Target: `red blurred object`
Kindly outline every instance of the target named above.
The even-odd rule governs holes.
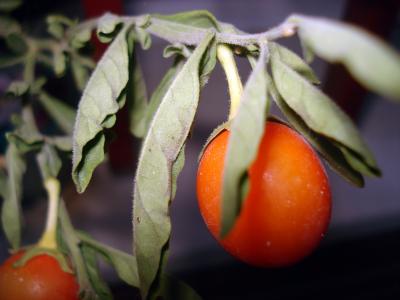
[[[117,137],[110,145],[108,150],[111,167],[116,171],[129,171],[132,169],[134,157],[133,144],[133,139],[129,131],[129,120],[127,111],[126,107],[117,113],[117,122],[113,129],[117,136]],[[82,2],[84,9],[85,15],[87,19],[100,16],[105,13],[108,12],[121,15],[123,12],[123,4],[122,0],[83,0]],[[108,45],[100,42],[94,33],[92,40],[95,47],[94,57],[98,61],[103,54]]]

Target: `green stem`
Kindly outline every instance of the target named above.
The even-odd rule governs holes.
[[[46,225],[45,230],[41,238],[38,243],[38,246],[42,248],[53,249],[57,249],[57,234],[56,236],[57,228],[57,220],[59,200],[60,189],[60,185],[59,181],[55,178],[50,177],[44,181],[44,185],[48,195],[48,207]]]
[[[240,103],[241,95],[242,97],[243,88],[239,73],[238,72],[236,64],[232,50],[226,45],[221,44],[217,46],[217,56],[222,66],[227,78],[228,85],[230,97],[230,108],[229,115],[228,119],[231,120],[235,117]]]

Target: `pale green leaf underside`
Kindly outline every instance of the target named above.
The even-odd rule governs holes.
[[[97,166],[104,158],[104,129],[112,126],[115,120],[115,115],[122,105],[118,101],[128,81],[129,73],[128,65],[129,61],[128,46],[126,40],[126,35],[130,25],[126,25],[117,36],[104,54],[90,78],[80,101],[76,118],[73,139],[73,169],[72,176],[78,191],[83,192],[87,186],[94,170]]]
[[[291,18],[298,24],[300,37],[307,46],[314,52],[321,57],[330,62],[339,62],[345,65],[349,71],[361,84],[375,92],[393,99],[400,100],[400,86],[399,82],[400,74],[400,55],[379,39],[358,27],[322,18],[309,17],[303,16],[295,16]]]
[[[242,195],[242,184],[246,182],[247,170],[256,157],[259,145],[265,128],[267,112],[269,105],[267,94],[266,67],[266,48],[261,50],[260,57],[245,86],[236,117],[232,121],[223,174],[222,201],[222,223],[220,235],[226,236],[234,224],[236,218],[239,214],[243,202]]]
[[[376,163],[372,154],[369,150],[359,134],[357,129],[349,117],[327,96],[300,75],[286,65],[280,60],[279,56],[272,53],[271,58],[273,79],[278,91],[288,105],[292,109],[303,119],[307,126],[316,132],[334,140],[358,153],[371,168],[377,169]]]
[[[158,271],[162,249],[170,237],[171,225],[169,217],[169,205],[172,194],[172,164],[176,159],[188,135],[198,105],[200,85],[199,80],[199,70],[200,62],[213,36],[212,34],[207,34],[177,75],[162,100],[153,118],[143,144],[135,179],[134,196],[134,249],[137,260],[137,264],[142,295],[145,298],[152,283]]]

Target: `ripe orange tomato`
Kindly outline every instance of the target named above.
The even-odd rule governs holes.
[[[200,161],[197,176],[197,193],[200,212],[209,230],[226,251],[235,257],[251,265],[267,267],[287,266],[300,260],[312,252],[319,243],[328,227],[331,210],[331,194],[328,179],[324,168],[317,155],[308,143],[296,132],[287,126],[276,122],[268,122],[256,158],[249,170],[249,178],[250,188],[239,216],[234,226],[227,236],[221,240],[219,236],[220,226],[221,200],[223,170],[229,135],[229,131],[225,130],[216,137],[207,147]]]
[[[39,255],[32,258],[23,267],[14,268],[13,265],[24,253],[20,252],[8,258],[0,267],[0,300],[79,300],[78,293],[79,287],[73,275],[65,272],[61,269],[57,260],[51,256],[44,254]]]

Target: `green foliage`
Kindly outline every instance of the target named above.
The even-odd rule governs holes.
[[[230,134],[225,161],[223,182],[222,189],[222,220],[220,236],[225,237],[229,232],[235,223],[236,218],[239,214],[242,205],[244,193],[242,192],[246,184],[248,175],[247,172],[249,165],[253,162],[257,155],[257,151],[263,135],[265,126],[265,122],[269,108],[269,101],[267,93],[266,68],[267,51],[265,42],[260,45],[261,51],[258,61],[245,86],[238,111],[230,126]]]
[[[59,246],[72,260],[80,288],[81,299],[112,299],[112,295],[98,268],[99,258],[109,263],[125,283],[140,289],[144,299],[201,299],[191,288],[166,273],[171,227],[169,207],[176,193],[178,176],[185,163],[185,150],[198,106],[200,90],[207,82],[217,62],[217,47],[221,44],[230,44],[236,53],[248,57],[253,70],[245,86],[237,116],[214,129],[205,146],[222,131],[228,129],[231,133],[228,146],[223,182],[222,236],[226,235],[234,224],[248,191],[247,170],[254,159],[269,115],[270,97],[286,117],[288,124],[300,132],[339,174],[356,186],[364,186],[364,176],[379,176],[380,172],[373,156],[352,122],[316,85],[320,82],[308,64],[315,54],[328,61],[342,63],[359,82],[371,90],[395,100],[400,99],[400,59],[398,53],[370,34],[356,27],[325,19],[294,15],[275,28],[259,34],[248,34],[227,23],[220,22],[208,11],[200,10],[164,16],[159,14],[124,17],[109,14],[81,23],[61,15],[47,16],[48,32],[52,38],[41,39],[28,35],[16,20],[4,14],[0,16],[0,37],[9,50],[0,60],[0,67],[23,66],[23,79],[14,81],[6,93],[21,104],[21,110],[12,119],[14,129],[7,133],[8,145],[4,169],[0,169],[0,195],[4,199],[1,216],[3,229],[13,249],[20,248],[22,178],[26,168],[25,153],[35,153],[43,179],[57,176],[64,162],[60,158],[60,151],[73,153],[72,177],[79,192],[83,192],[88,185],[95,169],[105,158],[106,136],[117,120],[117,113],[127,102],[132,134],[143,141],[134,182],[133,216],[134,256],[101,243],[73,228],[64,204],[60,206]],[[164,50],[164,57],[174,57],[174,61],[149,99],[143,74],[136,53],[138,43],[145,50],[152,46],[152,34],[170,43]],[[36,77],[36,67],[39,63],[51,69],[55,76],[61,78],[71,70],[77,88],[83,92],[78,111],[48,93],[45,89],[45,79]],[[42,133],[36,124],[33,108],[36,100],[66,135],[50,136]],[[101,41],[110,45],[97,65],[85,53],[93,30]],[[299,33],[305,61],[289,49],[278,44],[273,40]],[[13,11],[21,4],[21,0],[3,0],[0,4],[0,12]],[[29,255],[35,255],[41,249],[35,249]]]
[[[305,45],[309,49],[329,62],[339,62],[345,65],[348,70],[355,78],[359,82],[369,89],[394,100],[400,100],[400,86],[397,79],[400,78],[400,55],[376,37],[357,27],[326,19],[296,15],[291,18],[299,27],[299,35]]]
[[[93,170],[104,160],[104,147],[105,137],[104,130],[113,126],[115,122],[115,115],[124,103],[120,100],[125,97],[122,94],[128,82],[129,76],[129,54],[126,40],[130,25],[126,25],[119,33],[100,60],[89,81],[83,93],[80,101],[75,124],[73,150],[73,179],[77,187],[79,192],[83,192],[86,188],[92,176]]]
[[[198,104],[200,88],[199,75],[200,62],[214,35],[208,34],[196,49],[177,75],[170,87],[164,96],[153,118],[144,140],[135,179],[133,221],[134,219],[134,249],[136,257],[142,296],[145,298],[158,270],[162,249],[169,239],[171,227],[169,216],[169,204],[171,200],[171,180],[172,166],[178,155],[188,135]]]

